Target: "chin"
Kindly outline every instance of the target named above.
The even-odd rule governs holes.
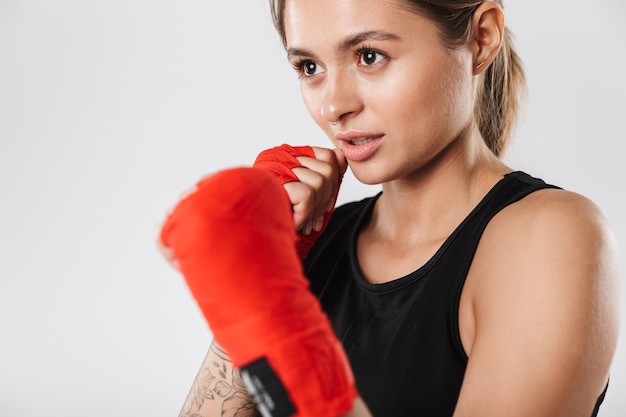
[[[355,178],[361,183],[368,185],[379,185],[383,183],[388,181],[387,177],[376,171],[377,170],[363,168],[359,169],[358,167],[356,170],[353,166],[353,162],[350,166],[350,168]]]

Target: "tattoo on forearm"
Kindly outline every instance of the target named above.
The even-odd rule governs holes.
[[[221,417],[261,417],[252,398],[248,393],[242,381],[238,370],[232,366],[232,363],[224,351],[214,343],[212,343],[206,358],[193,384],[181,411],[178,417],[205,417],[209,415],[201,413],[208,408],[219,409],[221,403]]]

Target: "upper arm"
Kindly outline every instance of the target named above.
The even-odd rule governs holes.
[[[597,398],[606,383],[617,340],[618,316],[618,274],[613,239],[600,213],[592,203],[576,194],[554,190],[544,190],[503,210],[489,225],[480,243],[468,278],[467,289],[473,314],[474,333],[466,372],[455,416],[534,416],[590,416]]]

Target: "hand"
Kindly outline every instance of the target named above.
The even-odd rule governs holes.
[[[294,249],[293,212],[291,202],[275,170],[243,167],[220,171],[198,184],[195,191],[180,201],[168,216],[161,230],[160,239],[173,253],[184,277],[216,340],[228,352],[234,366],[245,372],[244,382],[254,392],[278,381],[285,392],[271,398],[273,405],[279,404],[284,411],[292,410],[302,417],[339,416],[354,408],[354,401],[358,394],[345,353],[317,299],[309,290],[309,283],[303,274],[301,260]],[[290,168],[280,170],[289,174],[291,182],[300,182]],[[267,406],[266,395],[259,395],[257,399]],[[315,154],[310,147],[308,155],[312,160]],[[292,155],[292,162],[300,164]]]
[[[176,270],[180,272],[180,268],[178,262],[175,257],[172,250],[163,243],[160,237],[160,233],[161,227],[159,227],[159,231],[156,238],[156,244],[159,252],[168,263],[171,266]]]
[[[307,156],[295,156],[299,165],[292,168],[282,163],[280,158],[274,161],[272,157],[268,158],[270,164],[280,164],[269,168],[267,160],[261,163],[255,162],[257,166],[272,170],[285,182],[283,186],[292,204],[294,226],[301,236],[298,242],[298,252],[301,258],[305,256],[318,234],[324,227],[335,205],[340,183],[348,165],[342,152],[337,149],[329,149],[317,147],[308,147],[294,148],[290,147],[291,151]],[[157,237],[157,246],[161,254],[172,267],[179,271],[178,262],[170,249]],[[194,192],[198,188],[194,186],[181,194],[179,202]],[[263,154],[279,151],[281,147],[264,151]],[[294,175],[299,181],[293,180]]]
[[[155,239],[157,248],[159,252],[172,268],[173,267],[175,270],[180,272],[180,266],[178,262],[171,249],[162,241],[161,236],[161,232],[164,224],[171,213],[175,209],[176,205],[169,209],[162,224],[159,225],[155,233]],[[182,192],[179,196],[177,204],[186,198],[194,193],[197,189],[197,184]],[[210,174],[201,178],[199,182],[211,176]]]
[[[347,162],[342,152],[337,149],[329,149],[317,147],[312,147],[316,158],[301,156],[296,158],[302,166],[291,169],[300,181],[284,183],[284,187],[292,203],[294,224],[297,231],[306,236],[310,235],[313,231],[318,232],[323,228],[325,215],[333,210],[335,205],[340,182],[347,169]]]

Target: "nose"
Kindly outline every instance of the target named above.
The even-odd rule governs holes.
[[[348,116],[352,116],[358,113],[362,107],[362,103],[358,93],[357,83],[354,77],[349,72],[349,70],[339,70],[332,73],[328,73],[326,77],[320,112],[323,118],[333,125],[337,124],[341,121],[345,121]]]

